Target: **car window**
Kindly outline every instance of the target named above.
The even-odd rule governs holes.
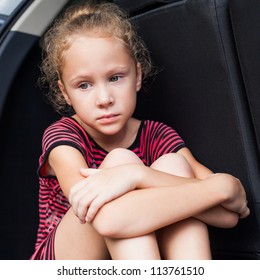
[[[8,27],[12,23],[20,9],[25,6],[28,2],[32,2],[28,0],[0,0],[0,35],[4,30],[4,29]]]
[[[0,3],[0,13],[3,15],[8,16],[15,10],[17,6],[19,6],[20,3],[24,1],[22,0],[1,0]]]

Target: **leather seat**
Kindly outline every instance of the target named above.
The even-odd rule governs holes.
[[[245,29],[242,22],[236,31],[236,39],[242,46],[244,52],[238,50],[231,21],[229,0],[189,0],[185,1],[151,1],[150,10],[147,1],[140,1],[140,10],[136,7],[131,11],[134,20],[150,51],[159,73],[151,80],[151,84],[139,96],[139,103],[136,113],[137,117],[157,119],[172,125],[182,136],[198,160],[216,172],[227,172],[239,178],[245,186],[251,210],[251,216],[242,221],[233,229],[220,229],[209,227],[213,254],[214,259],[260,259],[260,233],[259,229],[260,217],[259,205],[260,199],[260,173],[256,134],[254,128],[260,125],[253,122],[252,115],[259,118],[258,103],[260,94],[256,96],[260,81],[260,68],[254,73],[255,68],[251,69],[248,59],[257,60],[258,54],[256,48],[260,27],[258,19],[258,29],[253,29],[256,19],[251,24],[249,30]],[[251,15],[244,12],[246,5],[255,10],[255,15],[260,13],[259,3],[248,5],[248,1],[232,0],[232,11],[238,2],[241,9],[238,15],[232,14],[233,23],[238,25],[243,13],[243,18],[246,22]],[[251,41],[239,37],[247,34],[250,30],[250,38],[256,42],[251,48],[247,48]],[[241,61],[247,68],[249,78],[246,82],[244,77],[246,70],[241,71]],[[125,8],[128,1],[114,1]],[[248,94],[249,80],[250,87],[256,89]],[[251,102],[249,107],[248,98]]]

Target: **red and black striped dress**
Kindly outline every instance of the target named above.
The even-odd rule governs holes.
[[[79,150],[84,157],[88,166],[92,168],[98,168],[108,153],[92,139],[75,119],[68,117],[64,117],[54,123],[45,130],[42,142],[42,154],[39,160],[39,167],[38,171],[40,188],[39,193],[39,225],[34,253],[30,259],[44,259],[46,260],[55,259],[54,250],[54,237],[57,226],[62,218],[69,208],[70,204],[64,195],[56,178],[52,176],[42,176],[41,169],[45,163],[51,150],[60,145],[69,145]],[[181,148],[185,146],[185,143],[175,130],[165,124],[153,121],[145,120],[141,124],[136,138],[134,142],[128,149],[132,151],[142,160],[145,165],[149,166],[157,159],[164,154],[176,152]]]

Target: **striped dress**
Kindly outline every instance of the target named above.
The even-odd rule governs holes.
[[[51,150],[60,145],[69,145],[79,150],[85,159],[88,166],[92,168],[98,168],[106,156],[108,152],[101,147],[92,139],[75,119],[68,117],[64,117],[54,123],[45,130],[42,142],[42,153],[39,160],[39,167],[38,171],[40,188],[39,191],[39,224],[34,254],[32,255],[31,259],[44,259],[46,260],[55,259],[54,250],[54,238],[56,229],[59,223],[69,208],[70,204],[64,195],[56,178],[52,176],[44,176],[41,172]],[[162,123],[153,121],[146,120],[141,122],[135,141],[128,149],[134,152],[142,161],[146,166],[150,166],[154,161],[164,154],[176,152],[181,148],[185,146],[184,142],[175,130],[168,126]]]

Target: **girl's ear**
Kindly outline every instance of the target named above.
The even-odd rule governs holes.
[[[142,84],[142,72],[141,65],[138,61],[136,68],[136,89],[137,93],[141,88]]]
[[[67,103],[67,104],[71,106],[71,102],[66,90],[66,89],[61,80],[58,80],[58,84],[59,88],[61,91]]]

